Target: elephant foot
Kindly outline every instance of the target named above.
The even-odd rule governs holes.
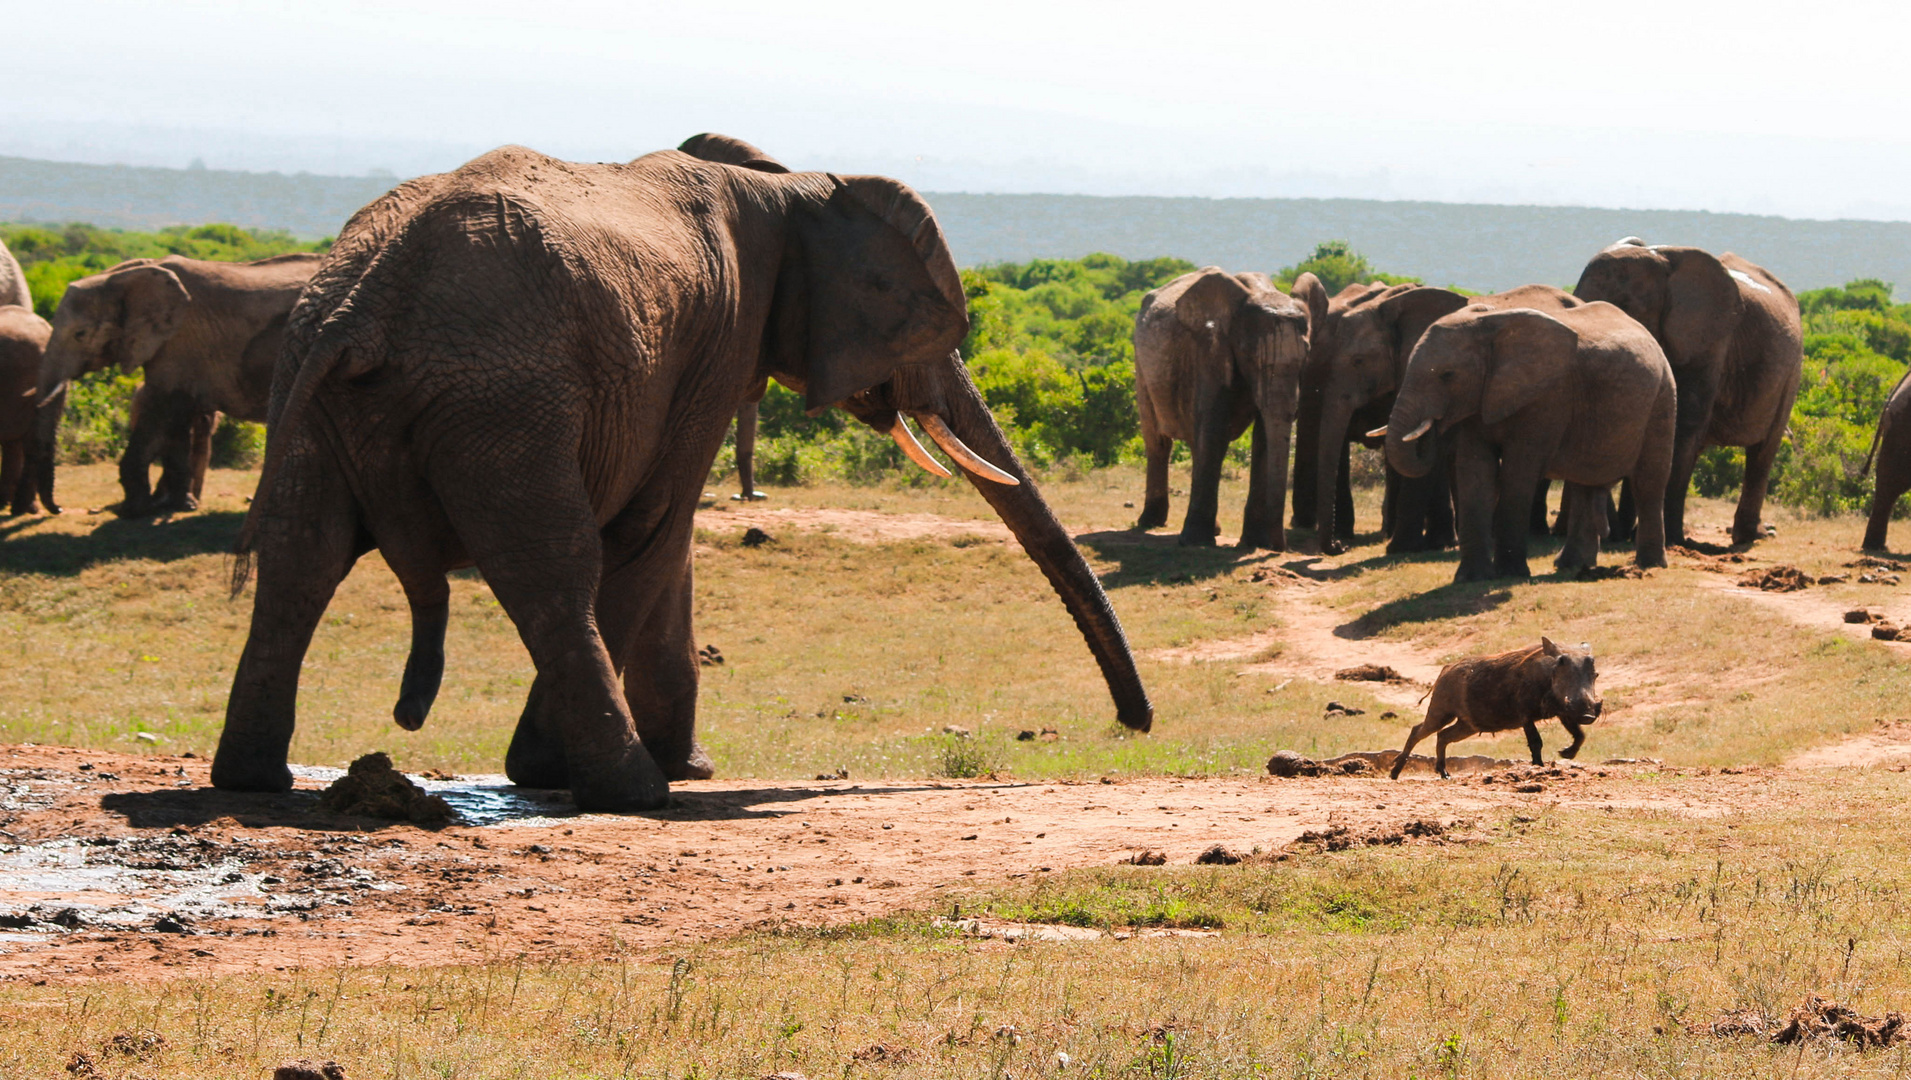
[[[155,507],[150,500],[145,499],[137,500],[126,499],[110,508],[112,513],[116,516],[123,519],[133,519],[151,516],[155,511]]]
[[[222,790],[245,792],[282,793],[293,790],[293,776],[284,760],[236,757],[225,753],[216,754],[211,771],[213,786]]]
[[[693,743],[688,757],[680,762],[659,762],[659,766],[667,779],[671,781],[698,780],[711,779],[714,775],[714,765],[701,743]]]
[[[561,744],[537,734],[528,722],[521,721],[507,753],[505,771],[512,783],[522,787],[545,789],[565,789],[571,786],[569,770]]]
[[[1250,534],[1244,534],[1237,543],[1237,550],[1247,551],[1262,550],[1280,552],[1285,550],[1284,537],[1278,537],[1270,533],[1262,532],[1257,532]]]
[[[1570,576],[1596,565],[1596,559],[1592,559],[1575,556],[1569,557],[1566,552],[1562,552],[1560,556],[1554,560],[1554,568],[1557,573]]]
[[[1491,566],[1469,565],[1463,561],[1456,570],[1452,583],[1459,584],[1482,582],[1493,580],[1496,575]]]
[[[1748,546],[1760,539],[1761,533],[1759,527],[1755,526],[1749,531],[1742,529],[1735,524],[1731,534],[1732,544],[1736,546]]]
[[[1143,530],[1159,528],[1166,524],[1168,517],[1168,501],[1164,499],[1157,502],[1151,501],[1144,503],[1142,511],[1136,520],[1135,527]]]
[[[1207,547],[1211,548],[1216,546],[1216,536],[1210,533],[1198,532],[1191,533],[1185,530],[1178,537],[1178,546],[1189,547]]]
[[[658,809],[669,804],[668,783],[662,772],[641,744],[634,744],[612,761],[597,761],[573,770],[570,789],[578,810],[601,812],[625,812]]]

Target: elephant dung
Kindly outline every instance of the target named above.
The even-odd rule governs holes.
[[[1815,579],[1795,567],[1779,565],[1761,570],[1749,570],[1739,576],[1735,583],[1741,587],[1756,588],[1764,591],[1783,592],[1799,591],[1811,586]]]
[[[1408,681],[1398,671],[1388,666],[1368,663],[1336,671],[1334,678],[1343,681],[1367,681],[1393,683],[1400,683]]]
[[[273,1080],[345,1080],[346,1075],[342,1066],[335,1061],[314,1062],[309,1059],[297,1059],[283,1063],[273,1071]]]
[[[321,803],[326,809],[342,814],[407,821],[422,825],[449,824],[455,818],[451,807],[442,797],[428,793],[394,768],[388,754],[375,751],[352,762],[347,774],[330,785],[321,796]]]

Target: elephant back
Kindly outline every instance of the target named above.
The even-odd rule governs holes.
[[[21,266],[6,245],[0,240],[0,306],[19,306],[31,310],[33,306],[30,290]]]

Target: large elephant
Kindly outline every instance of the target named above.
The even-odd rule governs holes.
[[[0,307],[17,306],[32,311],[34,306],[29,286],[21,266],[6,245],[0,240]]]
[[[1309,311],[1302,303],[1281,292],[1264,273],[1232,274],[1210,267],[1181,276],[1145,295],[1137,315],[1134,335],[1137,403],[1147,464],[1144,506],[1136,526],[1149,529],[1166,524],[1169,509],[1168,468],[1175,439],[1191,445],[1192,473],[1181,544],[1212,546],[1216,540],[1220,474],[1228,445],[1252,424],[1249,488],[1239,546],[1283,550],[1289,440],[1297,407],[1301,369],[1306,359]],[[1320,288],[1310,273],[1302,278]]]
[[[213,412],[254,422],[265,419],[273,370],[289,311],[321,261],[318,255],[291,254],[249,263],[213,262],[170,256],[162,260],[135,259],[71,283],[60,300],[39,388],[44,402],[81,374],[114,366],[125,372],[145,370],[132,413],[127,447],[119,463],[124,498],[117,511],[124,516],[194,509],[203,484]],[[158,492],[150,485],[149,466],[156,456],[163,460]]]
[[[1467,305],[1467,298],[1449,290],[1413,285],[1353,285],[1329,300],[1317,282],[1307,298],[1310,308],[1320,304],[1325,313],[1312,323],[1304,400],[1315,416],[1297,426],[1303,440],[1311,433],[1316,443],[1297,468],[1313,466],[1314,521],[1322,554],[1339,554],[1352,536],[1351,499],[1341,500],[1350,442],[1387,421],[1411,351],[1429,324]],[[1444,547],[1453,542],[1450,503],[1441,455],[1429,453],[1435,468],[1423,477],[1405,478],[1388,471],[1388,503],[1397,512],[1387,516],[1389,554]],[[1308,287],[1296,282],[1296,296]]]
[[[1101,665],[1123,725],[1147,731],[1154,715],[1117,617],[1090,568],[1017,461],[954,350],[967,330],[966,302],[944,237],[928,206],[909,187],[882,177],[763,172],[664,150],[627,164],[574,164],[508,146],[446,174],[410,181],[353,216],[292,315],[273,389],[270,435],[258,493],[242,532],[234,585],[242,586],[256,551],[257,593],[212,772],[226,789],[284,791],[302,656],[335,588],[359,555],[376,547],[401,581],[413,610],[413,646],[393,716],[408,729],[422,724],[442,676],[448,569],[475,564],[518,629],[538,672],[505,763],[518,784],[570,788],[579,807],[616,811],[664,805],[670,780],[711,774],[694,734],[698,672],[691,624],[693,511],[730,419],[768,376],[805,395],[810,408],[841,407],[939,470],[903,422],[911,416],[952,456],[1051,581]]]
[[[1672,467],[1665,495],[1665,526],[1674,544],[1685,540],[1684,504],[1700,450],[1713,445],[1746,447],[1744,478],[1731,532],[1734,544],[1749,544],[1757,538],[1770,472],[1791,415],[1802,372],[1802,333],[1799,306],[1790,290],[1767,270],[1730,253],[1717,257],[1697,248],[1653,245],[1630,236],[1601,251],[1585,268],[1574,291],[1581,300],[1610,302],[1644,325],[1662,346],[1677,381],[1679,409]]]
[[[30,453],[39,413],[36,407],[37,388],[44,352],[51,331],[48,323],[25,305],[0,305],[0,495],[11,500],[11,514],[31,513],[42,501],[50,514],[59,512],[53,496],[50,461]]]
[[[1865,462],[1864,471],[1869,473],[1875,461],[1877,475],[1869,518],[1862,546],[1869,550],[1884,550],[1887,546],[1887,532],[1897,501],[1911,486],[1911,421],[1911,374],[1901,379],[1891,393],[1880,416],[1871,449]]]
[[[1434,467],[1422,437],[1435,430],[1451,434],[1461,555],[1456,582],[1529,575],[1526,559],[1530,503],[1540,477],[1565,480],[1571,532],[1555,563],[1563,573],[1594,565],[1607,527],[1604,498],[1611,484],[1630,478],[1641,499],[1634,557],[1640,566],[1664,566],[1664,486],[1670,469],[1678,395],[1664,352],[1646,329],[1610,303],[1579,304],[1551,311],[1478,303],[1433,322],[1415,348],[1387,427],[1387,454],[1394,467],[1407,476],[1424,475]]]

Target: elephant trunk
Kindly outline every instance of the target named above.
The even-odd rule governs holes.
[[[1432,471],[1436,463],[1437,445],[1437,418],[1428,415],[1407,397],[1401,397],[1389,418],[1386,439],[1387,462],[1401,475],[1411,478],[1423,477]]]
[[[1316,520],[1319,550],[1323,554],[1337,554],[1345,550],[1338,537],[1337,503],[1339,471],[1353,409],[1352,405],[1344,396],[1324,395],[1318,431],[1318,442],[1315,452],[1316,474]]]
[[[985,460],[996,464],[1020,483],[1011,485],[984,478],[964,468],[965,474],[1043,572],[1077,624],[1102,671],[1116,705],[1118,722],[1142,733],[1150,730],[1154,712],[1120,623],[1096,575],[1041,496],[961,364],[956,363],[954,386],[946,386],[941,398],[946,421],[953,433]]]
[[[84,373],[86,366],[84,357],[76,355],[73,350],[53,345],[43,356],[36,387],[35,406],[43,408],[75,378]],[[59,335],[55,335],[55,341],[59,341]]]

